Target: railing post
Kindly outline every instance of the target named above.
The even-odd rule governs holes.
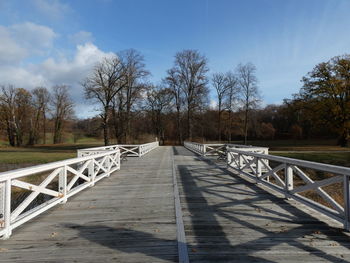
[[[110,175],[111,166],[111,162],[109,158],[109,154],[107,157],[106,155],[106,162],[105,160],[107,171],[107,177],[111,176]]]
[[[94,158],[90,160],[90,164],[88,166],[88,175],[90,179],[91,183],[90,187],[91,185],[91,187],[95,185],[95,175],[96,177],[94,167],[94,161],[95,159]]]
[[[259,183],[260,177],[262,174],[261,168],[261,164],[258,157],[255,157],[256,165],[256,183]]]
[[[241,158],[241,153],[238,153],[238,167],[239,165],[238,170],[239,168],[240,172],[243,166],[242,162],[243,160],[242,156]]]
[[[141,149],[141,145],[139,145],[138,148],[138,157],[141,157],[142,156]]]
[[[59,192],[61,196],[62,200],[60,203],[63,204],[67,202],[67,196],[66,198],[67,192],[67,168],[65,164],[64,166],[59,173]]]
[[[7,179],[6,182],[3,182],[1,187],[2,189],[2,200],[0,200],[2,203],[2,210],[3,212],[1,220],[1,224],[0,226],[3,227],[4,231],[5,231],[1,239],[7,239],[11,236],[12,232],[11,225],[11,179]]]
[[[227,169],[230,165],[231,161],[232,158],[230,153],[228,149],[226,152],[226,167]]]
[[[206,145],[203,145],[203,156],[206,156]]]
[[[350,190],[349,186],[350,186],[349,176],[344,175],[343,179],[344,191],[344,228],[346,231],[350,231]]]
[[[293,190],[293,170],[291,166],[286,163],[285,166],[285,189],[286,193],[289,193],[289,191]],[[286,197],[287,198],[288,198],[287,194]]]
[[[0,182],[0,229],[4,228],[5,220],[4,221],[5,213],[5,199],[6,201],[5,194],[5,182]]]
[[[121,168],[120,163],[120,155],[121,157],[120,151],[119,151],[116,156],[117,156],[117,160],[116,161],[118,165],[117,169],[120,170],[120,166]]]

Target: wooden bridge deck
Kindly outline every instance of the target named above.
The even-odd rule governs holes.
[[[249,182],[227,171],[224,165],[211,160],[204,160],[182,147],[160,147],[140,158],[130,158],[122,164],[121,171],[101,181],[94,187],[86,190],[70,199],[67,203],[49,211],[16,229],[9,240],[0,241],[0,262],[177,262],[178,258],[172,168],[172,158],[174,154],[176,176],[178,181],[185,230],[190,262],[350,262],[350,235],[342,231],[340,226],[294,202],[269,193],[257,185]]]

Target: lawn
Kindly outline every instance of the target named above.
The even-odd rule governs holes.
[[[343,166],[350,167],[350,152],[280,152],[276,151],[274,152],[270,152],[270,154],[281,156],[298,159],[317,162]]]
[[[78,149],[91,147],[103,145],[101,143],[97,144],[96,142],[86,144],[82,143],[76,144],[69,144],[47,145],[39,145],[32,147],[14,147],[4,146],[0,147],[0,172],[29,166],[57,161],[76,157],[77,148]]]
[[[334,145],[335,141],[327,140],[276,140],[270,141],[250,141],[248,144],[269,147],[271,154],[293,158],[331,164],[350,167],[350,148],[342,148]],[[0,145],[0,172],[8,169],[3,167],[10,164],[9,169],[15,169],[14,168],[57,161],[75,157],[77,149],[85,148],[103,145],[102,141],[89,138],[82,138],[76,143],[70,143],[54,145],[39,145],[32,147],[11,147],[4,145]],[[238,144],[242,142],[234,142]]]

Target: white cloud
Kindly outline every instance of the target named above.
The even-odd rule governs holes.
[[[92,42],[94,40],[91,32],[84,31],[80,31],[74,34],[69,36],[69,39],[72,43],[77,44],[83,44],[88,42]]]
[[[15,40],[11,37],[11,33],[9,31],[7,27],[1,26],[0,27],[0,40],[1,38],[0,45],[0,63],[3,64],[14,63],[18,63],[27,56],[27,50],[18,45]]]
[[[46,26],[36,24],[29,22],[25,22],[27,23],[13,25],[9,27],[9,29],[13,37],[17,42],[21,43],[21,46],[28,49],[32,51],[39,52],[44,49],[52,47],[53,41],[57,34],[50,28]]]
[[[73,59],[63,58],[57,60],[53,58],[49,58],[42,63],[36,66],[34,71],[38,74],[43,74],[47,80],[52,85],[57,84],[61,84],[76,85],[86,77],[94,65],[98,62],[104,57],[113,56],[113,53],[106,53],[97,48],[98,47],[91,43],[85,43],[87,44],[77,46],[75,55],[74,55]]]
[[[8,27],[0,26],[0,62],[4,64],[17,64],[31,55],[45,54],[44,53],[47,49],[52,47],[53,41],[57,35],[51,28],[44,26],[35,24],[30,22],[28,22],[21,24],[16,24]]]
[[[67,4],[63,3],[59,0],[32,0],[32,1],[39,12],[49,18],[58,20],[59,19],[63,18],[65,14],[71,10],[70,6]]]
[[[104,52],[92,43],[85,43],[87,44],[77,46],[73,58],[61,57],[58,59],[51,57],[38,64],[32,64],[25,66],[14,65],[0,66],[0,84],[11,84],[20,87],[31,89],[38,86],[44,86],[50,89],[52,86],[64,84],[69,86],[69,91],[72,98],[76,103],[77,116],[80,117],[92,116],[96,114],[95,107],[90,102],[84,111],[84,92],[80,82],[87,77],[95,64],[99,62],[102,58],[114,56],[114,53],[110,52]]]
[[[83,110],[84,106],[84,91],[80,84],[83,79],[87,77],[95,64],[105,57],[115,56],[110,52],[105,52],[101,50],[95,45],[87,41],[92,38],[92,34],[85,31],[81,31],[75,34],[75,39],[84,43],[76,45],[76,50],[61,50],[57,53],[54,40],[58,35],[49,27],[29,22],[8,26],[0,26],[0,85],[6,85],[11,84],[15,86],[30,89],[39,86],[44,86],[50,89],[54,85],[64,84],[70,86],[70,93],[77,106],[77,115],[82,117],[94,115],[93,108],[90,102],[85,111]],[[39,58],[39,62],[33,63],[33,61],[38,61]]]
[[[47,83],[44,77],[40,74],[34,74],[28,70],[22,67],[10,66],[4,66],[0,67],[0,79],[1,83],[0,84],[6,85],[11,84],[16,86],[19,87],[31,88],[47,84]]]
[[[27,88],[32,88],[39,85],[44,85],[50,87],[54,85],[64,84],[74,86],[79,86],[79,83],[88,75],[95,64],[99,62],[103,58],[113,56],[113,53],[107,53],[102,51],[96,46],[91,43],[85,43],[87,44],[77,46],[73,58],[62,57],[58,59],[51,57],[38,64],[31,64],[27,66],[0,66],[0,76],[1,84],[11,84]],[[77,95],[77,91],[73,92]]]

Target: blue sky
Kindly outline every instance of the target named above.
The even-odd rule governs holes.
[[[90,72],[92,66],[102,57],[127,48],[135,48],[145,56],[146,64],[153,76],[149,79],[157,84],[165,75],[165,71],[172,66],[174,53],[183,49],[196,49],[208,57],[211,73],[215,72],[233,70],[238,63],[252,62],[256,65],[260,89],[265,103],[277,103],[297,92],[301,86],[300,79],[318,63],[335,56],[350,52],[350,1],[346,0],[221,0],[130,0],[126,1],[100,0],[79,1],[49,0],[0,0],[0,84],[14,84],[18,86],[30,88],[40,85],[70,84],[72,95],[77,103],[77,113],[79,117],[90,116],[96,113],[91,105],[84,102],[82,89],[78,83]]]

